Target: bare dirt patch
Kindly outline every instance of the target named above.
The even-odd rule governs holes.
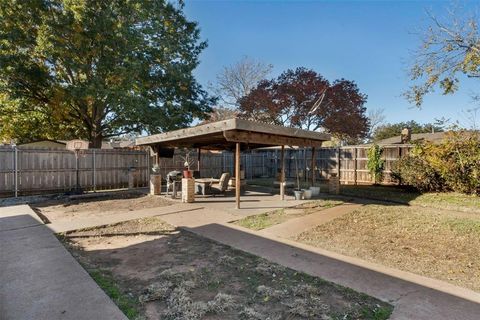
[[[63,240],[67,247],[95,278],[106,284],[106,292],[114,292],[115,300],[123,301],[124,309],[131,319],[142,316],[148,319],[292,319],[387,319],[391,312],[391,306],[376,299],[284,267],[181,230],[177,230],[154,217],[99,228],[79,231],[64,235]],[[117,290],[125,296],[126,300],[118,299]]]
[[[359,209],[294,237],[294,240],[381,264],[391,267],[450,282],[456,285],[480,291],[480,217],[469,213],[439,210],[431,208],[414,207],[395,205],[367,205]]]
[[[83,218],[93,216],[111,215],[115,213],[132,211],[141,209],[167,206],[174,203],[162,197],[149,195],[142,193],[130,193],[123,192],[119,193],[112,193],[111,195],[92,198],[87,198],[71,199],[67,197],[35,204],[31,206],[36,212],[45,217],[50,221],[61,220],[69,220],[77,218]]]

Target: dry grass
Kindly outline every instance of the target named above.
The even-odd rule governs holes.
[[[475,214],[438,210],[430,208],[411,207],[405,206],[366,205],[362,208],[337,219],[296,236],[295,240],[341,253],[347,255],[353,256],[410,272],[447,281],[457,285],[480,291],[480,216]]]
[[[387,319],[391,312],[391,306],[376,299],[284,267],[184,231],[174,229],[157,218],[147,218],[100,228],[78,231],[64,235],[63,239],[67,247],[78,260],[92,273],[108,276],[106,291],[115,293],[115,301],[124,301],[124,310],[129,311],[130,318],[186,320],[201,319],[215,320],[226,319],[262,319]],[[129,299],[119,299],[120,293]],[[136,305],[131,305],[132,298]]]
[[[343,201],[335,200],[313,200],[295,207],[277,210],[270,212],[252,216],[249,216],[234,222],[236,224],[249,229],[256,230],[261,230],[287,221],[296,218],[314,213],[332,207],[343,204]]]
[[[345,195],[384,201],[391,201],[406,204],[442,209],[446,209],[467,212],[480,213],[480,196],[462,194],[453,192],[439,192],[420,193],[408,188],[395,186],[388,186],[360,185],[356,186],[348,185],[341,185],[341,193]]]

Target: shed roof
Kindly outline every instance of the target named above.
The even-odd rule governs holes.
[[[136,140],[136,145],[148,145],[163,148],[184,147],[217,150],[233,149],[237,142],[241,142],[243,150],[247,148],[252,149],[263,147],[283,145],[314,147],[320,147],[323,141],[331,140],[329,134],[298,129],[234,118],[234,119],[220,121],[154,135],[138,138]]]

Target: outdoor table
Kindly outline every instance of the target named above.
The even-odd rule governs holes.
[[[206,190],[214,183],[218,183],[219,181],[219,179],[207,178],[198,178],[200,179],[195,179],[195,184],[196,192],[203,194],[201,195],[206,195]]]

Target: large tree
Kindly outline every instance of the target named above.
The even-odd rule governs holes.
[[[192,72],[199,62],[198,56],[207,43],[199,41],[199,30],[196,23],[188,21],[183,13],[183,1],[176,4],[169,1],[125,0],[98,1],[92,0],[0,0],[0,115],[2,122],[19,123],[19,119],[24,127],[36,127],[38,136],[56,138],[78,137],[88,139],[93,147],[100,147],[102,139],[120,134],[145,132],[154,133],[186,126],[196,118],[203,118],[213,102],[193,77]],[[15,132],[14,128],[3,132]]]
[[[372,135],[372,140],[377,141],[401,135],[401,131],[406,128],[410,129],[412,134],[425,133],[440,132],[444,131],[444,126],[440,120],[437,120],[436,123],[429,123],[421,124],[413,120],[408,121],[395,123],[389,123],[378,126],[374,131]]]
[[[365,137],[368,130],[368,120],[364,106],[367,96],[360,92],[355,82],[343,79],[335,80],[332,84],[315,71],[304,68],[298,68],[294,70],[287,70],[275,79],[263,81],[245,97],[240,100],[240,108],[241,116],[250,119],[315,131],[320,130],[330,132],[343,139],[357,139]],[[314,106],[317,101],[317,107]]]
[[[439,88],[443,94],[451,94],[457,90],[462,77],[480,79],[480,35],[478,27],[479,19],[474,15],[475,10],[471,10],[467,15],[463,14],[459,8],[453,8],[446,19],[442,20],[428,12],[431,23],[422,34],[418,50],[414,54],[413,59],[414,63],[410,67],[410,76],[413,83],[409,90],[405,93],[406,98],[417,106],[421,106],[424,96]]]
[[[381,108],[377,108],[379,109],[369,109],[367,115],[368,115],[369,123],[369,130],[367,136],[368,140],[372,140],[374,132],[376,131],[378,127],[384,124],[386,119],[385,113],[385,109]]]
[[[226,66],[217,74],[215,83],[210,85],[212,90],[220,99],[220,103],[227,107],[235,109],[239,107],[239,100],[250,93],[252,89],[254,89],[260,81],[265,79],[267,75],[271,72],[273,66],[247,56],[243,56],[242,59],[232,65]]]

